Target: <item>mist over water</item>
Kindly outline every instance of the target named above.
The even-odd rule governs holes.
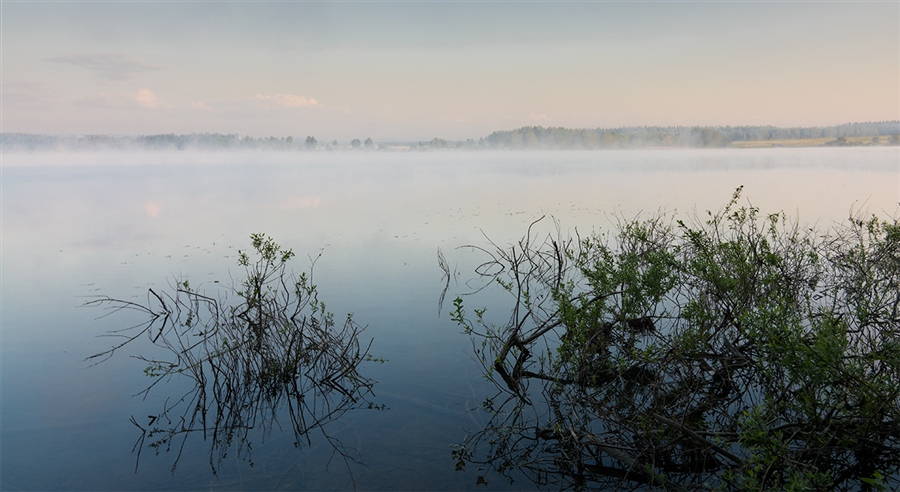
[[[98,293],[141,301],[149,288],[166,290],[175,275],[184,275],[197,287],[214,294],[238,275],[237,250],[249,248],[249,234],[262,231],[298,254],[292,265],[300,272],[318,255],[313,279],[329,309],[339,317],[351,311],[373,340],[372,353],[389,361],[362,369],[376,381],[375,398],[389,410],[351,412],[328,428],[367,465],[350,467],[360,489],[475,489],[475,470],[455,473],[448,449],[480,422],[475,409],[492,388],[469,357],[470,342],[437,306],[443,284],[435,255],[440,247],[459,276],[451,284],[451,296],[467,290],[465,282],[479,260],[459,245],[515,242],[533,221],[547,214],[557,219],[564,235],[608,228],[618,213],[627,217],[664,210],[681,216],[722,208],[738,186],[744,186],[741,204],[751,203],[765,213],[780,211],[823,230],[857,212],[895,217],[900,206],[900,156],[896,148],[792,149],[564,152],[333,153],[211,152],[3,154],[3,355],[2,489],[182,489],[186,488],[299,489],[345,489],[352,485],[347,467],[329,461],[331,454],[319,439],[306,449],[294,449],[288,436],[274,434],[264,442],[254,443],[254,468],[234,455],[216,478],[210,474],[202,439],[195,440],[172,475],[170,454],[144,451],[137,474],[131,449],[137,436],[128,418],[150,414],[175,390],[163,387],[145,400],[132,396],[148,384],[136,346],[93,368],[83,358],[109,347],[111,340],[95,337],[135,322],[135,313],[96,319],[102,313],[77,306]],[[529,484],[489,476],[490,488],[527,488]]]

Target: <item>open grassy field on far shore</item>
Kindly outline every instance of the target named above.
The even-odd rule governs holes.
[[[774,140],[738,141],[730,143],[730,147],[741,148],[760,148],[783,147],[810,147],[823,146],[831,142],[835,141],[835,138],[825,138],[794,139]],[[868,136],[866,137],[846,137],[847,144],[852,145],[868,145],[873,144],[873,137]],[[891,136],[879,136],[878,139],[878,145],[886,145],[890,144]]]

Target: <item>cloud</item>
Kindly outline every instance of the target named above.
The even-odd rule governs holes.
[[[273,103],[277,106],[285,108],[293,108],[309,106],[321,106],[315,98],[307,98],[303,96],[287,94],[265,95],[256,94],[255,99],[261,101],[266,101],[267,103]]]
[[[103,108],[124,108],[129,106],[129,102],[131,99],[128,95],[120,94],[100,93],[95,96],[90,96],[83,98],[80,102],[81,105]]]
[[[528,114],[527,118],[531,121],[545,121],[549,119],[546,114],[537,114],[532,112]]]
[[[152,109],[160,107],[160,104],[156,95],[148,89],[141,89],[134,93],[101,93],[96,96],[88,97],[82,99],[81,104],[100,108],[131,108],[138,107]]]
[[[10,81],[4,83],[2,87],[3,105],[6,107],[29,108],[44,108],[49,107],[47,101],[50,97],[50,93],[47,89],[46,84],[32,82],[18,81]]]
[[[159,104],[156,95],[151,91],[147,89],[142,89],[137,92],[135,97],[137,104],[145,108],[155,108],[159,106]]]
[[[101,55],[73,55],[48,58],[47,61],[66,64],[86,69],[94,73],[95,78],[113,81],[118,81],[130,79],[141,73],[160,69],[158,67],[132,60],[123,55],[111,54]]]
[[[202,101],[195,101],[190,103],[190,107],[193,109],[201,111],[211,111],[211,109],[205,105]]]
[[[322,198],[318,196],[295,196],[297,197],[292,197],[282,202],[282,209],[288,210],[307,209],[318,208],[322,202]]]
[[[145,203],[144,208],[145,213],[148,217],[155,218],[159,216],[162,211],[164,207],[160,202],[152,201]]]

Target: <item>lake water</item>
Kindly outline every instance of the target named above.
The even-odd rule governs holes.
[[[724,207],[737,186],[744,186],[742,201],[768,212],[783,211],[823,230],[856,210],[896,217],[900,203],[900,148],[872,148],[490,153],[202,153],[6,154],[2,164],[2,463],[0,487],[5,490],[345,489],[373,490],[475,489],[479,470],[455,471],[449,449],[485,421],[477,408],[494,389],[471,358],[471,342],[448,317],[449,302],[438,313],[438,301],[444,284],[436,256],[440,248],[456,273],[448,298],[469,290],[466,284],[480,258],[458,245],[515,242],[536,218],[552,214],[565,234],[608,228],[618,213],[627,217],[664,209],[682,215]],[[133,358],[149,345],[143,339],[95,367],[84,359],[111,346],[111,339],[97,336],[142,321],[136,312],[96,319],[105,312],[80,305],[98,294],[142,302],[149,288],[166,290],[176,275],[188,278],[193,286],[214,291],[240,273],[236,250],[249,248],[249,234],[261,231],[298,253],[292,264],[299,272],[309,267],[308,257],[322,253],[313,273],[322,299],[338,317],[351,311],[373,341],[371,353],[388,362],[363,364],[362,374],[377,381],[372,400],[386,410],[352,410],[323,429],[353,451],[359,462],[345,466],[326,439],[313,435],[310,447],[294,448],[292,434],[276,432],[253,446],[253,466],[233,453],[223,462],[216,477],[210,472],[208,441],[190,440],[173,474],[174,454],[143,449],[138,466],[132,449],[140,433],[129,421],[155,413],[166,398],[178,396],[179,381],[157,387],[147,399],[133,396],[148,385],[143,362]],[[487,475],[489,489],[530,489],[530,482]],[[487,291],[478,299],[502,312],[504,297]]]

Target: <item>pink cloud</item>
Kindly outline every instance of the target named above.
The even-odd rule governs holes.
[[[141,89],[136,93],[135,99],[138,105],[145,108],[155,108],[159,106],[158,102],[157,97],[153,92],[148,89]]]
[[[293,108],[309,106],[315,106],[319,105],[318,101],[313,98],[307,98],[303,96],[287,94],[265,95],[257,94],[255,97],[256,100],[271,102],[278,106],[286,108]]]

